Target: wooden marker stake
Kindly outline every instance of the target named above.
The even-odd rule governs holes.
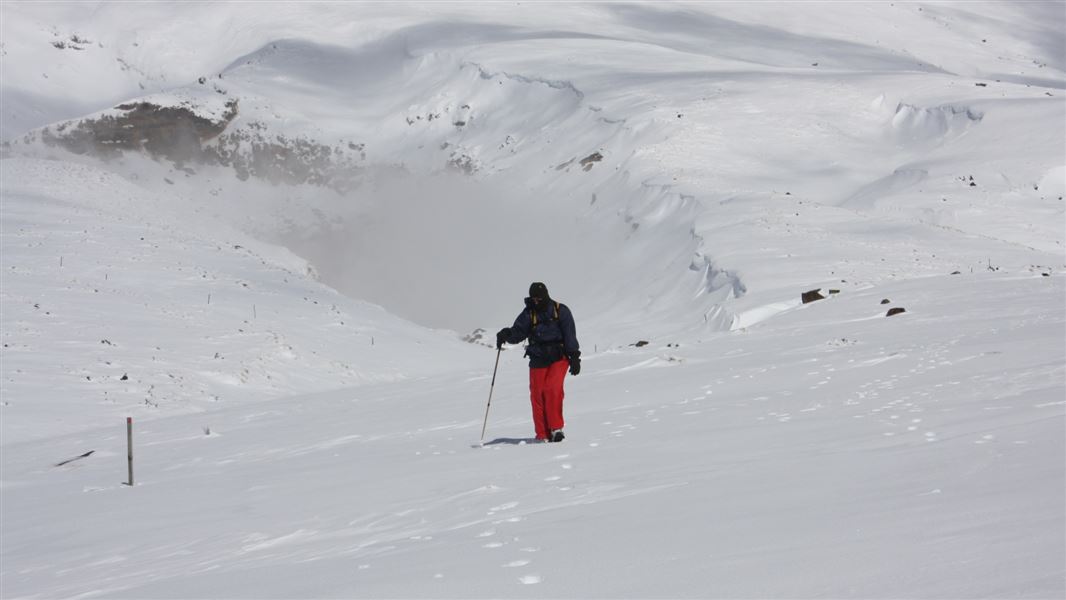
[[[127,417],[127,431],[128,453],[128,485],[132,487],[134,485],[133,462],[132,425],[132,417]]]

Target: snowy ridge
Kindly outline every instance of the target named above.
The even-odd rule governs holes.
[[[395,189],[396,173],[435,178],[453,173],[475,178],[482,189],[459,189],[452,193],[475,198],[475,205],[459,238],[483,235],[476,224],[489,222],[500,212],[534,210],[530,207],[544,203],[572,213],[575,198],[606,196],[604,203],[589,202],[561,232],[546,232],[561,241],[573,235],[606,240],[601,246],[606,257],[616,254],[619,241],[631,238],[641,225],[686,229],[696,204],[663,186],[633,191],[626,166],[629,149],[656,129],[605,122],[602,110],[590,110],[572,86],[526,77],[492,74],[443,52],[412,57],[400,42],[373,44],[357,52],[303,42],[276,42],[236,63],[224,75],[225,94],[240,110],[219,136],[203,141],[205,165],[186,162],[146,166],[134,158],[132,167],[121,164],[114,167],[152,185],[174,186],[195,203],[206,202],[210,210],[258,219],[252,231],[269,239],[328,238],[333,230],[350,237],[354,215],[372,214],[381,220],[379,196],[401,196],[407,192]],[[373,84],[369,89],[348,80],[352,94],[391,98],[400,78],[411,104],[393,99],[386,115],[368,115],[366,107],[330,106],[331,113],[312,111],[321,104],[308,94],[322,84],[318,71],[305,69],[281,78],[276,74],[297,64],[371,63],[382,69],[379,53],[403,65],[398,72],[385,68],[383,76],[360,79]],[[662,299],[668,300],[680,277],[692,291],[706,286],[685,267],[697,249],[692,236],[651,251],[646,244],[625,251],[660,263],[665,253],[677,267],[664,274]],[[599,256],[577,257],[562,244],[543,257],[513,257],[514,262],[581,261],[554,276],[559,288],[571,287],[589,269],[601,270],[606,261]],[[488,324],[470,318],[501,302],[499,297],[453,300],[450,310],[464,310],[463,321],[429,323],[464,331]],[[379,290],[370,300],[396,307],[416,291]],[[347,279],[337,279],[330,264],[315,264],[333,286],[351,292]],[[552,174],[554,181],[518,189],[505,183],[513,179],[530,181]],[[249,177],[294,187],[265,191],[255,182],[243,185]],[[274,203],[286,204],[281,222],[259,208]],[[335,253],[330,248],[302,247],[312,258]],[[18,147],[39,156],[56,152],[53,148],[35,149]],[[215,207],[214,197],[230,197],[229,207]],[[646,304],[641,302],[616,308],[630,313]],[[357,278],[364,282],[369,278],[356,263]],[[436,274],[423,271],[419,278],[432,280]],[[404,312],[400,315],[418,318],[419,310]],[[511,284],[519,285],[530,276],[520,275]],[[227,166],[235,171],[238,181],[225,173]],[[401,246],[410,246],[416,240],[404,237]],[[464,185],[443,183],[448,191]],[[330,190],[300,189],[305,184]],[[205,179],[211,198],[203,198]],[[504,203],[502,209],[484,205]]]

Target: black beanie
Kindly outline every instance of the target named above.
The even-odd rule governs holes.
[[[542,300],[548,300],[549,298],[548,291],[544,283],[539,282],[535,282],[530,285],[529,292],[529,296],[532,298],[538,298]]]

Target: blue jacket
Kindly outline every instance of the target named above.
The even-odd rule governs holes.
[[[512,344],[516,344],[528,339],[529,343],[526,349],[530,368],[544,368],[563,358],[574,359],[581,355],[574,321],[571,311],[566,305],[550,299],[542,303],[540,309],[536,311],[536,323],[534,327],[534,304],[528,296],[525,300],[525,309],[518,315],[510,329],[510,336],[506,341]]]

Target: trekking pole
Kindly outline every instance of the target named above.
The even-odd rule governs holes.
[[[484,437],[487,425],[487,420],[491,403],[492,394],[494,389],[494,385],[499,362],[500,354],[502,350],[502,347],[498,347],[498,349],[492,380],[490,387],[490,391],[487,404],[481,437],[481,444],[484,445]]]

